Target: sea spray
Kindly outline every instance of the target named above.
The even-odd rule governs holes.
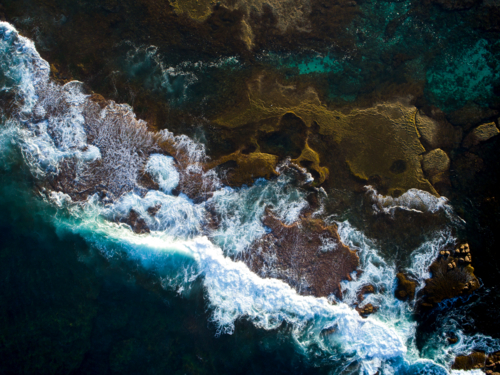
[[[291,183],[293,177],[286,173],[283,173],[271,182],[260,178],[250,187],[244,186],[238,189],[227,187],[216,192],[212,198],[207,202],[207,206],[218,212],[220,219],[219,227],[210,234],[213,241],[224,249],[228,255],[237,255],[243,252],[257,239],[268,233],[262,221],[266,208],[270,208],[277,217],[285,223],[290,224],[298,220],[300,214],[308,205],[304,192],[296,188]]]

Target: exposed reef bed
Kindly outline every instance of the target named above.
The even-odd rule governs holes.
[[[426,285],[423,291],[426,296],[422,306],[426,307],[430,307],[446,299],[449,299],[464,295],[469,295],[479,288],[480,284],[478,279],[474,275],[474,268],[471,266],[472,258],[468,243],[462,243],[454,249],[441,249],[439,258],[434,261],[430,267],[432,278],[426,280]]]
[[[335,227],[326,225],[321,220],[306,216],[291,225],[286,225],[274,216],[271,211],[267,211],[263,221],[264,225],[270,229],[270,233],[257,240],[243,256],[243,261],[255,272],[263,277],[274,277],[285,281],[297,290],[301,294],[319,297],[328,297],[333,294],[341,299],[341,292],[340,281],[351,279],[351,273],[355,271],[359,265],[359,259],[355,252],[342,243]]]

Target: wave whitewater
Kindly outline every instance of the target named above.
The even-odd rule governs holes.
[[[277,279],[261,278],[236,257],[268,230],[261,222],[266,206],[272,205],[274,213],[286,223],[293,223],[308,204],[300,187],[294,185],[284,166],[280,176],[273,180],[258,180],[253,186],[236,189],[224,187],[213,171],[205,171],[202,164],[207,158],[203,146],[184,136],[175,136],[167,131],[151,133],[144,122],[135,118],[131,107],[110,102],[100,103],[84,92],[81,83],[71,82],[63,86],[50,81],[48,63],[41,58],[31,41],[23,37],[8,23],[0,22],[0,79],[5,82],[1,90],[14,97],[10,113],[3,113],[1,156],[6,159],[10,149],[20,149],[31,174],[41,186],[40,191],[48,204],[59,208],[59,214],[52,219],[56,230],[77,233],[107,257],[125,256],[157,274],[166,288],[173,288],[181,293],[200,277],[219,334],[232,334],[237,319],[247,319],[260,328],[272,330],[286,324],[292,327],[292,335],[299,351],[308,357],[342,363],[337,373],[351,371],[363,374],[447,374],[455,353],[452,348],[436,347],[434,358],[421,358],[415,342],[416,324],[412,318],[411,305],[394,298],[396,268],[379,256],[375,245],[347,222],[338,223],[341,240],[359,253],[363,273],[342,285],[344,301],[300,295],[287,284]],[[429,260],[433,258],[442,242],[451,240],[449,233],[440,232],[416,251],[411,271],[421,282],[425,279]],[[351,306],[360,288],[369,282],[385,292],[368,296],[365,302],[377,302],[381,309],[375,314],[364,320]],[[379,201],[379,211],[390,211],[392,206],[404,206],[412,210],[421,210],[422,204],[412,203],[410,195],[427,198],[417,191],[412,191],[400,201],[388,202],[370,191]],[[148,226],[150,232],[137,234],[122,220],[133,211]],[[149,189],[137,182],[148,172],[158,189]],[[215,231],[210,229],[210,219],[214,212],[221,222]],[[446,206],[446,201],[425,201],[436,210]]]

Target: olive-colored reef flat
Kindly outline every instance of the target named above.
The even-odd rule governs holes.
[[[367,108],[354,108],[339,110],[330,109],[321,102],[313,86],[300,91],[295,86],[285,85],[261,75],[248,83],[247,98],[214,121],[218,126],[229,128],[236,133],[241,129],[253,128],[252,143],[257,150],[262,149],[259,140],[277,132],[285,132],[281,125],[285,116],[294,116],[303,123],[303,132],[305,139],[300,154],[294,161],[303,166],[309,168],[316,178],[316,183],[321,184],[329,178],[335,179],[335,170],[334,163],[340,160],[346,163],[354,177],[365,182],[377,177],[380,184],[385,187],[388,193],[398,195],[412,188],[423,190],[438,195],[437,191],[422,170],[422,160],[432,178],[437,173],[445,173],[449,167],[449,163],[443,162],[437,157],[439,164],[436,168],[426,167],[435,159],[424,155],[426,151],[421,141],[422,133],[428,138],[439,137],[439,128],[433,120],[418,112],[408,99],[396,99],[390,102],[380,103]],[[447,158],[446,153],[442,150],[432,152],[442,157]],[[315,136],[318,140],[313,143],[307,140]],[[432,181],[440,181],[436,177]],[[332,150],[339,150],[335,154]]]

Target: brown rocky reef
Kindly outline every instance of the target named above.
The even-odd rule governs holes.
[[[131,227],[134,232],[139,234],[150,233],[150,230],[145,221],[145,220],[140,217],[138,213],[134,210],[130,210],[129,215],[120,221],[123,222],[131,226]]]
[[[396,297],[401,300],[413,300],[415,296],[416,282],[410,279],[403,273],[399,272],[397,275],[398,283],[395,293]]]
[[[180,179],[177,191],[182,192],[194,199],[202,199],[215,188],[216,181],[202,169],[206,161],[206,157],[203,147],[184,136],[175,136],[169,132],[156,132],[149,130],[147,122],[137,119],[129,107],[121,105],[95,94],[88,97],[83,104],[83,116],[88,144],[99,149],[100,157],[91,162],[83,164],[74,159],[67,159],[62,162],[59,169],[52,174],[49,182],[51,190],[60,191],[68,195],[75,201],[81,201],[96,193],[104,199],[113,200],[126,193],[138,188],[143,190],[150,189],[159,189],[154,176],[150,176],[145,169],[150,154],[157,153],[172,156],[175,160]],[[64,85],[54,84],[39,92],[39,101],[37,108],[43,109],[33,116],[35,121],[40,121],[51,116],[63,116],[70,111],[71,107],[65,92],[80,84],[76,82],[71,82]],[[60,134],[50,127],[51,135],[56,143],[60,142]],[[88,146],[79,151],[88,151]]]
[[[361,307],[356,307],[356,311],[361,315],[361,317],[365,318],[369,315],[377,311],[379,309],[370,303],[369,303]]]
[[[452,368],[458,370],[464,370],[481,369],[487,374],[496,375],[500,374],[500,352],[497,352],[487,355],[483,352],[474,352],[468,355],[457,356],[453,365]]]
[[[455,249],[442,249],[439,256],[430,267],[432,277],[426,280],[426,285],[424,289],[425,298],[422,307],[430,307],[444,300],[460,296],[469,294],[479,288],[479,281],[474,274],[474,269],[471,265],[472,259],[468,243],[462,243],[455,247]]]
[[[296,289],[300,294],[326,298],[332,294],[341,297],[340,281],[351,279],[350,275],[359,265],[359,259],[356,253],[342,243],[334,225],[327,225],[321,220],[305,215],[297,222],[287,225],[274,216],[268,208],[263,223],[272,231],[255,242],[243,257],[243,261],[255,272],[264,277],[271,277],[281,279]]]

